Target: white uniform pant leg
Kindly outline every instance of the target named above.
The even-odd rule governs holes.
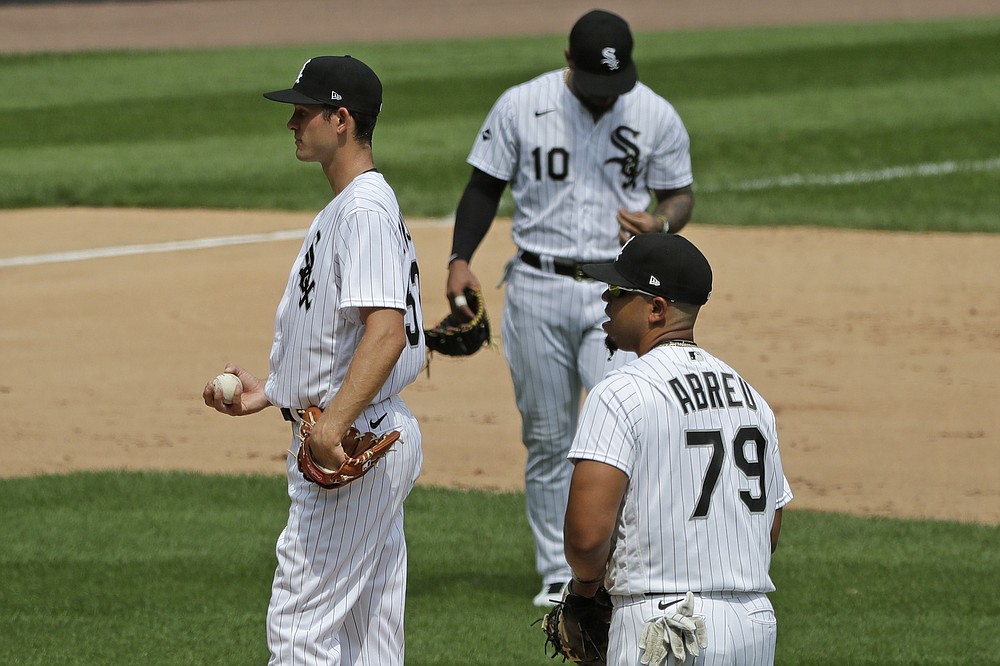
[[[290,505],[288,523],[278,539],[276,554],[278,559],[267,616],[267,634],[271,666],[402,665],[404,658],[403,618],[405,609],[406,551],[403,529],[403,503],[419,474],[422,461],[420,434],[412,415],[391,409],[379,432],[402,425],[402,436],[387,456],[364,477],[341,488],[328,491],[304,480],[290,456],[288,466]],[[378,418],[366,410],[362,417]],[[297,450],[298,442],[293,439],[291,450]]]
[[[769,666],[774,665],[777,629],[777,622],[771,603],[765,593],[715,593],[695,596],[694,614],[705,618],[708,635],[708,647],[695,659],[689,659],[684,666]],[[640,666],[641,652],[637,645],[645,622],[664,613],[657,605],[661,602],[679,601],[683,596],[651,596],[639,602],[621,604],[622,598],[616,596],[609,639],[608,666]],[[666,661],[667,666],[674,666],[678,663],[671,654]]]
[[[508,280],[502,330],[505,354],[511,371],[517,406],[522,418],[522,439],[527,449],[525,480],[527,511],[536,546],[536,567],[545,584],[568,581],[570,574],[563,550],[563,527],[572,466],[566,459],[576,427],[583,389],[592,387],[611,368],[622,364],[629,356],[619,352],[610,362],[603,340],[604,303],[599,299],[604,285],[543,272],[516,261]]]

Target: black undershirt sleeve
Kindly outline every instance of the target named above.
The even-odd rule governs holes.
[[[448,262],[459,258],[468,262],[488,231],[496,214],[501,196],[508,182],[495,178],[478,169],[473,168],[472,174],[457,207],[453,235],[452,252]]]

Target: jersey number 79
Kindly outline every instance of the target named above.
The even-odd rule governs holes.
[[[766,508],[764,455],[766,450],[766,439],[756,426],[745,426],[737,431],[732,441],[733,461],[748,479],[756,479],[760,488],[756,495],[746,490],[739,491],[739,498],[752,513],[762,513]],[[686,447],[711,447],[712,453],[703,481],[701,492],[691,519],[705,518],[709,513],[712,497],[721,474],[726,457],[725,445],[721,431],[687,431],[686,436]],[[750,444],[754,445],[756,454],[753,461],[746,456],[746,447]]]

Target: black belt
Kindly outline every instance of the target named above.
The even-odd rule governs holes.
[[[280,411],[285,421],[294,422],[301,419],[305,412],[305,409],[295,409],[294,411],[288,408],[281,408]]]
[[[593,279],[584,274],[582,268],[586,264],[562,260],[555,258],[551,258],[551,269],[548,262],[543,262],[541,257],[534,253],[523,250],[519,251],[519,257],[524,263],[537,269],[562,275],[571,277],[579,281],[589,281]]]

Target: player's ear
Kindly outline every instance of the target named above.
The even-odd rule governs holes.
[[[345,132],[349,129],[350,123],[353,119],[349,110],[343,107],[339,107],[333,117],[336,123],[336,128],[338,132]]]
[[[651,309],[649,318],[651,323],[660,322],[666,318],[667,312],[669,305],[666,299],[657,296],[651,299]]]

